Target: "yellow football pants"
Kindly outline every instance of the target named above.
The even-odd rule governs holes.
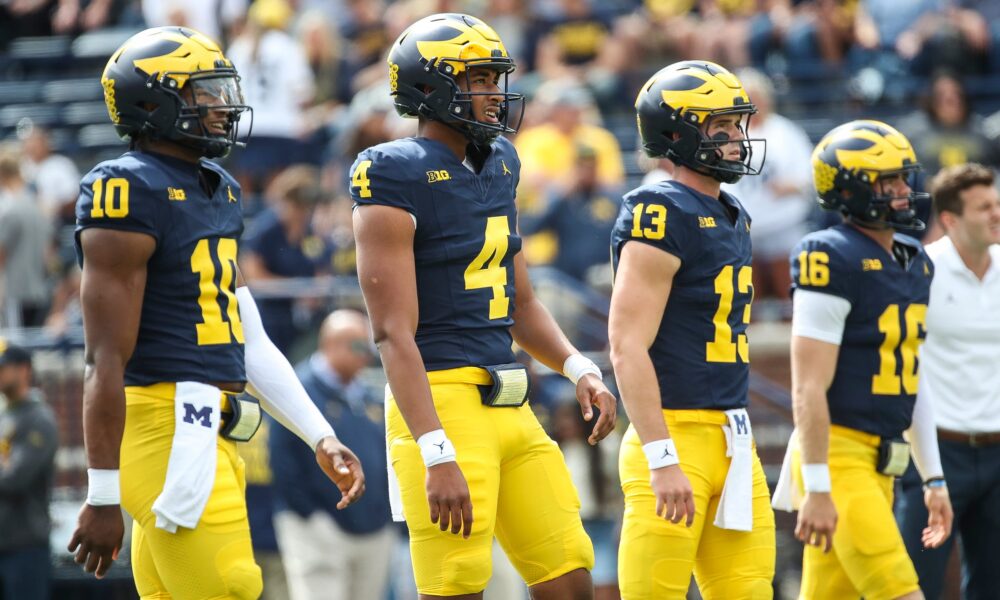
[[[839,600],[863,597],[867,600],[889,600],[919,590],[918,579],[893,515],[893,477],[879,473],[876,469],[879,441],[878,436],[833,424],[830,433],[828,460],[832,486],[832,497],[837,511],[838,519],[831,552],[827,553],[814,546],[806,545],[803,557],[803,573],[800,598],[804,600]],[[802,492],[801,453],[793,450],[792,474],[795,483]]]
[[[214,486],[198,525],[193,529],[179,528],[172,534],[155,527],[155,516],[150,509],[164,485],[174,432],[174,383],[164,383],[143,387],[126,387],[126,424],[121,449],[120,473],[122,506],[133,518],[131,557],[136,586],[142,600],[256,600],[262,592],[262,572],[254,561],[246,509],[244,462],[237,456],[235,443],[218,437],[217,464]]]
[[[421,454],[394,401],[390,399],[387,415],[387,430],[390,458],[400,485],[404,514],[410,534],[411,557],[418,590],[423,594],[450,596],[483,591],[491,575],[491,549],[494,535],[528,586],[554,579],[576,569],[592,569],[594,561],[593,547],[579,516],[580,503],[559,447],[547,436],[528,404],[518,407],[489,407],[482,405],[478,386],[490,383],[489,375],[481,368],[465,367],[428,373],[434,403],[445,432],[456,448],[457,461],[468,484],[473,508],[473,525],[470,539],[441,530],[431,522],[425,486],[426,471]]]
[[[717,528],[713,523],[730,464],[722,425],[728,423],[724,412],[713,410],[663,410],[664,417],[676,446],[682,469],[692,485],[696,514],[691,528],[682,523],[674,524],[655,514],[656,500],[650,485],[650,471],[636,430],[630,425],[623,439],[619,460],[621,483],[625,496],[625,509],[618,564],[619,583],[623,600],[669,600],[685,598],[693,571],[701,593],[706,600],[770,599],[773,595],[772,583],[775,567],[775,525],[765,476],[755,448],[753,460],[753,531],[745,532]]]

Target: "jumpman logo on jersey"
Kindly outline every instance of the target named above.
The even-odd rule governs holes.
[[[436,443],[432,445],[439,447],[440,453],[441,454],[443,454],[444,446],[446,443],[446,439],[439,444]]]
[[[512,175],[512,173],[509,169],[505,163],[505,162],[502,158],[501,162],[503,170],[503,174],[506,175]]]
[[[227,186],[228,200],[231,203],[235,203],[238,201],[237,200],[233,193],[231,186]]]

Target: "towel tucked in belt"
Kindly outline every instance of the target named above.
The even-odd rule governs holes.
[[[727,456],[732,457],[713,525],[725,529],[744,531],[753,531],[753,500],[752,496],[753,480],[753,465],[752,432],[749,418],[746,409],[732,409],[725,411],[729,424],[722,427],[726,433],[727,445]]]
[[[403,506],[400,486],[392,464],[391,454],[387,434],[386,439],[386,453],[389,497],[392,520],[396,522],[401,522],[405,521],[403,513]],[[385,387],[384,404],[384,413],[386,416],[386,427],[388,427],[388,417],[392,393],[388,383]]]
[[[776,485],[771,504],[774,509],[788,511],[795,511],[800,508],[803,498],[798,486],[794,485],[792,474],[792,455],[798,448],[797,430],[793,430],[787,446],[778,481]]]
[[[175,405],[175,428],[164,487],[151,509],[156,516],[156,527],[175,534],[177,527],[195,528],[211,494],[215,479],[217,459],[217,433],[219,428],[221,391],[217,387],[195,382],[181,382],[176,384]]]

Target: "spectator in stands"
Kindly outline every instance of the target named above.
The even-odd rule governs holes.
[[[927,338],[920,350],[920,372],[917,406],[926,401],[932,405],[944,475],[954,511],[963,570],[961,598],[976,599],[997,598],[997,558],[1000,554],[1000,373],[995,366],[1000,350],[1000,194],[996,188],[994,172],[982,165],[966,164],[944,168],[931,182],[934,208],[947,236],[925,247],[935,266],[926,318]],[[923,499],[927,488],[913,468],[903,478],[895,515],[926,599],[941,598],[955,537],[951,536],[940,548],[922,548],[921,537],[928,517]],[[927,484],[942,485],[943,480]]]
[[[575,150],[576,161],[573,166],[574,176],[564,190],[554,191],[544,212],[538,218],[526,217],[521,226],[522,234],[527,236],[544,231],[554,232],[557,246],[552,266],[583,283],[588,280],[588,272],[596,266],[609,268],[608,240],[618,212],[619,200],[624,190],[616,186],[602,185],[598,178],[597,153],[591,146],[578,145]]]
[[[588,147],[595,150],[597,163],[597,178],[601,185],[609,186],[622,185],[624,178],[624,170],[619,143],[612,133],[597,123],[599,117],[591,95],[578,81],[562,79],[548,82],[539,88],[533,109],[541,113],[541,124],[523,129],[514,141],[522,163],[520,186],[518,190],[519,209],[526,213],[541,212],[550,188],[568,188],[575,172],[573,167],[577,160],[576,147]]]
[[[72,225],[75,221],[74,209],[79,189],[80,173],[73,161],[62,155],[53,152],[50,143],[49,132],[39,125],[31,125],[22,139],[23,147],[23,155],[21,169],[27,183],[34,188],[40,208],[45,216],[60,224]]]
[[[575,402],[561,402],[554,412],[552,427],[552,437],[558,444],[565,458],[572,480],[580,499],[580,514],[584,527],[594,546],[595,562],[591,574],[594,584],[594,600],[615,600],[619,598],[617,580],[618,539],[623,509],[622,493],[617,481],[619,436],[616,431],[608,435],[610,444],[591,445],[587,441],[594,426],[582,418]]]
[[[311,223],[314,207],[327,199],[320,186],[318,169],[307,165],[297,165],[288,168],[276,177],[268,188],[267,195],[272,206],[262,212],[252,223],[242,245],[239,263],[242,275],[250,286],[290,278],[312,277],[329,272],[330,247],[326,241],[312,232]],[[279,297],[258,296],[258,304],[265,329],[273,342],[286,356],[298,332],[294,316],[295,301],[284,290],[273,287],[269,289]]]
[[[840,69],[844,59],[854,40],[854,14],[857,4],[856,0],[772,0],[769,7],[751,19],[749,49],[753,65],[762,69],[766,64],[770,51],[782,51],[787,63],[787,72],[794,77],[818,76],[825,71],[817,71],[817,67],[826,66],[826,72],[834,72]]]
[[[926,76],[939,69],[946,69],[957,72],[977,71],[981,62],[977,60],[975,44],[982,45],[982,41],[974,41],[978,34],[970,38],[972,30],[965,28],[945,0],[861,0],[856,11],[855,29],[857,45],[865,63],[875,66],[890,77],[907,71]]]
[[[5,323],[7,327],[31,327],[43,325],[47,312],[50,292],[47,277],[46,261],[51,247],[51,226],[39,208],[35,197],[22,177],[18,149],[12,146],[0,147],[0,269],[4,282],[3,310],[0,314],[0,323]]]
[[[735,184],[723,184],[723,189],[739,198],[752,219],[751,236],[753,247],[753,280],[755,299],[764,298],[788,299],[791,282],[788,267],[788,253],[809,230],[809,217],[814,204],[810,175],[812,144],[804,130],[798,124],[773,111],[774,91],[769,77],[755,70],[746,69],[739,72],[739,78],[758,111],[752,118],[750,137],[767,139],[766,158],[759,177],[745,177]],[[753,156],[765,156],[765,149],[761,142],[753,142]]]
[[[343,510],[336,510],[336,503],[327,480],[313,476],[314,456],[283,428],[272,428],[270,444],[276,503],[275,528],[287,575],[291,600],[327,600],[380,599],[384,597],[390,554],[395,536],[394,528],[389,527],[390,517],[388,498],[384,426],[369,419],[369,407],[381,406],[381,398],[373,395],[360,378],[361,371],[371,363],[374,354],[367,317],[357,311],[343,309],[332,312],[322,323],[317,351],[297,366],[297,372],[306,390],[344,443],[348,443],[371,470],[364,499]]]
[[[978,162],[995,168],[1000,166],[997,144],[984,133],[983,119],[972,111],[965,89],[960,79],[949,73],[940,73],[932,79],[922,102],[922,108],[900,121],[899,128],[910,140],[928,176],[933,177],[941,168],[971,162]]]
[[[0,392],[6,399],[6,406],[0,410],[0,593],[5,600],[49,600],[50,578],[49,536],[51,525],[49,506],[58,436],[55,420],[52,412],[42,399],[40,391],[32,387],[32,357],[25,349],[7,344],[0,339]]]
[[[388,12],[382,0],[345,0],[347,11],[339,16],[340,32],[346,43],[339,70],[338,91],[337,99],[343,103],[350,103],[354,94],[384,77],[384,55],[393,39],[383,20]],[[392,8],[397,8],[399,3],[394,3]]]
[[[154,27],[172,25],[187,27],[202,33],[223,47],[231,40],[230,32],[239,25],[247,14],[249,0],[217,0],[209,2],[202,0],[141,0],[142,15],[147,27]],[[234,61],[242,74],[245,68],[243,63]]]
[[[598,98],[611,98],[618,90],[618,75],[624,68],[628,59],[624,47],[614,35],[611,15],[598,12],[597,5],[589,0],[558,0],[556,15],[541,20],[535,34],[537,41],[533,63],[538,76],[544,81],[555,79],[573,79],[584,82]]]
[[[244,32],[235,39],[227,51],[228,58],[240,69],[242,85],[247,103],[253,107],[252,128],[240,132],[241,137],[252,136],[252,143],[233,156],[234,172],[243,187],[244,195],[259,193],[276,173],[290,165],[302,162],[318,164],[319,152],[311,152],[304,139],[306,133],[305,108],[312,104],[315,90],[313,74],[301,44],[286,30],[295,12],[287,0],[256,0],[250,7],[247,16],[248,24]]]

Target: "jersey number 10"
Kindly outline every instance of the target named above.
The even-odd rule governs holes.
[[[216,266],[212,256],[209,239],[202,239],[198,241],[191,258],[191,270],[199,275],[199,285],[200,291],[198,302],[202,315],[202,323],[196,324],[198,345],[208,345],[229,344],[234,340],[241,345],[245,341],[236,298],[234,294],[237,251],[237,241],[231,238],[224,238],[217,240],[216,255],[220,268],[218,283],[216,281]],[[218,298],[220,292],[226,297],[227,303],[226,315],[228,323],[223,318],[222,310]]]

